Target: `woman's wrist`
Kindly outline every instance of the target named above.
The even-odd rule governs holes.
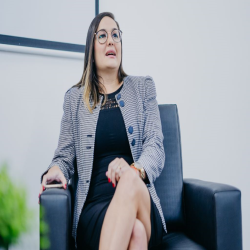
[[[138,172],[139,172],[138,169],[137,169],[132,165],[129,166],[132,168],[135,172],[136,170],[137,175],[139,175]]]
[[[141,176],[139,170],[137,169],[132,165],[129,166],[133,169],[135,169],[133,170],[137,172],[136,173],[141,179]]]

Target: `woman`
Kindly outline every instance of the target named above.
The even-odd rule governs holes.
[[[55,180],[62,182],[66,190],[68,181],[75,172],[75,160],[77,165],[78,182],[74,209],[73,236],[78,249],[151,249],[160,244],[163,234],[167,233],[166,226],[159,199],[156,193],[153,183],[160,174],[164,166],[165,156],[163,144],[163,137],[154,81],[151,77],[129,76],[123,71],[122,62],[122,34],[112,12],[104,12],[96,16],[89,27],[86,44],[83,75],[79,83],[70,88],[65,94],[64,105],[64,113],[61,123],[61,128],[58,145],[53,159],[48,169],[42,176],[42,183],[39,196],[45,189],[45,185]]]

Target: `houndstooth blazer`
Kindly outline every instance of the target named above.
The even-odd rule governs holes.
[[[165,155],[163,143],[164,136],[163,136],[159,110],[156,98],[156,89],[154,81],[151,76],[128,76],[124,78],[123,86],[120,92],[115,95],[117,102],[122,114],[124,121],[132,155],[134,162],[139,162],[144,168],[147,174],[150,184],[146,184],[153,201],[158,209],[165,232],[167,233],[166,225],[159,198],[154,187],[154,182],[159,176],[163,170],[165,159]],[[65,94],[63,107],[64,113],[61,122],[61,126],[58,144],[53,157],[52,161],[47,170],[42,176],[54,165],[58,165],[68,182],[74,173],[74,162],[76,157],[78,176],[78,181],[74,209],[74,213],[72,235],[76,241],[77,228],[80,215],[88,193],[91,178],[93,163],[95,140],[95,132],[103,96],[101,96],[101,100],[91,114],[83,102],[83,88],[71,87]],[[90,97],[90,105],[93,106],[93,101]]]

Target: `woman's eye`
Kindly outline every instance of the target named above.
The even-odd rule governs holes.
[[[105,38],[107,36],[105,34],[101,34],[100,36],[99,34],[99,38]]]
[[[119,36],[117,34],[113,34],[113,36],[117,38]]]

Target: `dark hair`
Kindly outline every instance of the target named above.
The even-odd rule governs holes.
[[[94,38],[95,38],[94,34],[97,30],[100,23],[103,17],[107,16],[113,19],[116,23],[119,29],[120,29],[119,25],[115,18],[113,14],[109,12],[104,12],[97,15],[92,21],[88,30],[86,42],[84,62],[84,67],[83,74],[80,81],[72,87],[80,87],[84,86],[83,96],[83,100],[86,104],[88,108],[91,113],[98,103],[99,103],[100,99],[99,91],[105,93],[103,87],[105,87],[98,79],[95,63],[93,62],[94,58]],[[128,75],[123,71],[122,60],[122,40],[121,42],[121,63],[118,70],[118,79],[120,83]],[[94,102],[91,108],[89,100],[90,96]],[[107,95],[104,94],[105,99],[103,105],[104,105],[107,99]]]

